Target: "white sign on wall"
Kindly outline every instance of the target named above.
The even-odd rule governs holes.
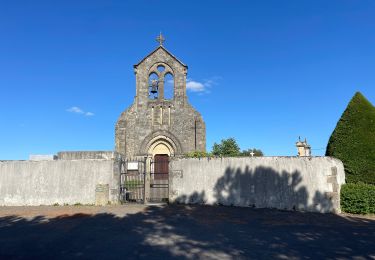
[[[127,170],[138,170],[138,162],[128,162],[127,166]]]

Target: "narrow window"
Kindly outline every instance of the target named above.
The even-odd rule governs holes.
[[[168,110],[168,124],[170,127],[171,123],[171,108],[169,105]]]
[[[152,127],[154,124],[154,108],[152,105],[152,111],[151,109],[152,117]]]
[[[163,122],[163,108],[161,105],[160,110],[160,123],[162,126]]]
[[[169,100],[174,98],[174,78],[172,74],[170,73],[166,73],[164,77],[164,99],[169,99]]]

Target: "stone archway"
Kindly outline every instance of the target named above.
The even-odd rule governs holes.
[[[139,152],[140,155],[144,155],[146,154],[154,157],[155,154],[166,154],[172,157],[181,154],[182,149],[179,140],[172,134],[168,131],[157,131],[148,135],[143,141],[140,147]]]
[[[171,144],[168,143],[168,141],[162,138],[155,141],[149,146],[148,153],[150,156],[151,154],[153,158],[154,156],[159,154],[162,155],[162,154],[170,156],[173,156],[175,152]]]

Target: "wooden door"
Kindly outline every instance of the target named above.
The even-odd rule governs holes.
[[[169,156],[166,154],[156,154],[154,158],[154,178],[157,179],[168,179],[169,165]]]

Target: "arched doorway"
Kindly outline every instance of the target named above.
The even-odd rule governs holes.
[[[173,147],[169,144],[167,140],[163,139],[160,139],[156,141],[150,146],[149,153],[150,154],[152,154],[153,168],[152,170],[154,175],[153,174],[154,179],[161,180],[163,179],[166,180],[168,179],[169,167],[169,157],[174,154],[173,153]]]
[[[150,186],[150,201],[168,201],[169,193],[169,160],[170,156],[173,156],[174,152],[173,146],[169,143],[167,139],[160,138],[155,140],[150,146],[148,151],[149,155],[152,155],[151,167]]]

